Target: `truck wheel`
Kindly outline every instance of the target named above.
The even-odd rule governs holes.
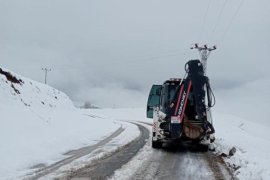
[[[163,148],[162,147],[162,142],[156,141],[152,141],[152,148],[157,149]]]

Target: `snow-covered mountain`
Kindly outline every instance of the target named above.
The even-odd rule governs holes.
[[[1,102],[1,106],[4,106],[0,109],[7,107],[9,105],[16,106],[13,108],[24,107],[22,108],[31,107],[31,109],[40,110],[45,109],[45,107],[51,108],[62,109],[74,109],[73,104],[67,96],[63,93],[42,83],[34,82],[24,77],[18,75],[5,69],[0,68],[0,87],[1,95],[0,93]]]
[[[30,167],[41,163],[45,165],[62,158],[64,153],[69,150],[83,146],[85,144],[90,144],[113,131],[120,126],[106,119],[101,120],[91,117],[83,115],[82,111],[77,110],[73,105],[72,101],[63,93],[49,86],[36,82],[5,69],[1,67],[0,72],[0,140],[1,144],[0,153],[0,179],[17,179],[20,175],[24,175]],[[102,126],[102,129],[98,130],[96,129]]]

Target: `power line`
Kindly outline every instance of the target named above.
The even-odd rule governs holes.
[[[241,1],[236,10],[229,23],[227,27],[224,32],[219,41],[221,43],[224,39],[226,35],[233,23],[233,22],[238,14],[240,10],[240,9],[242,6],[244,2],[244,0],[241,0]]]
[[[212,31],[212,33],[216,33],[215,32],[219,24],[221,18],[226,5],[228,1],[229,0],[225,0],[220,11],[218,15],[218,17],[216,21],[215,25]]]
[[[154,53],[142,55],[133,56],[130,58],[146,58],[151,57],[155,56],[153,57],[158,56],[163,56],[165,54],[180,53],[178,52],[182,49],[179,48],[175,49],[177,48],[173,49],[172,49],[165,51],[159,53],[161,54],[157,55],[157,53],[152,54]]]
[[[198,37],[199,41],[201,41],[202,35],[203,37],[205,27],[206,19],[210,6],[210,5],[212,1],[213,0],[209,0],[208,3],[206,10],[204,14],[202,25],[201,30],[199,35],[199,39]]]
[[[114,64],[123,64],[127,65],[130,64],[134,64],[150,62],[157,62],[159,60],[164,60],[164,58],[171,57],[175,57],[179,56],[178,57],[188,53],[190,53],[190,51],[184,51],[176,53],[165,54],[154,56],[142,56],[139,60],[135,57],[129,58],[132,60],[123,61],[119,60],[111,62]]]

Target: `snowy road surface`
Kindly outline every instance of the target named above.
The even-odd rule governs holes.
[[[66,153],[68,157],[47,167],[43,167],[26,178],[24,179],[57,179],[88,180],[113,179],[128,179],[141,180],[150,179],[161,180],[166,179],[170,180],[187,179],[201,179],[214,180],[233,179],[232,175],[225,165],[224,161],[219,157],[210,152],[202,152],[201,148],[196,148],[185,145],[178,147],[166,143],[162,150],[151,149],[149,125],[136,123],[132,126],[137,126],[140,132],[140,135],[132,141],[123,146],[113,151],[104,153],[103,155],[91,161],[86,158],[84,164],[78,168],[74,168],[72,162],[78,160],[78,163],[83,162],[79,159],[89,154],[103,146],[106,147],[112,140],[125,133],[125,129],[121,127],[109,136],[96,144]],[[139,157],[140,161],[138,164],[135,159]],[[129,169],[129,173],[125,173],[126,169]],[[115,175],[116,170],[118,175],[116,177]],[[130,164],[135,164],[135,166],[131,166]],[[62,167],[62,171],[59,171]]]
[[[90,164],[76,171],[69,173],[63,178],[66,179],[98,179],[105,179],[113,175],[114,171],[120,168],[125,164],[130,161],[133,156],[135,156],[138,151],[146,144],[146,140],[150,139],[149,138],[149,133],[148,129],[141,125],[137,124],[136,124],[141,132],[140,136],[130,143],[125,146],[121,148],[117,151],[102,158],[97,161]]]
[[[177,180],[181,179],[186,180],[195,180],[199,179],[204,180],[214,180],[233,179],[232,175],[225,165],[221,159],[210,152],[203,152],[194,150],[186,149],[183,147],[178,148],[174,147],[166,147],[162,150],[152,150],[152,153],[150,157],[134,174],[131,179],[164,180],[162,179],[171,180]]]
[[[127,179],[142,180],[186,180],[195,180],[199,179],[204,180],[228,180],[235,179],[233,175],[226,165],[222,158],[213,153],[214,152],[205,151],[205,147],[196,147],[185,144],[176,146],[171,144],[165,144],[162,149],[152,149],[150,144],[151,139],[149,139],[147,145],[127,164],[122,167],[122,169],[116,171],[115,175],[110,179],[115,180],[123,180]],[[142,124],[148,124],[147,122]]]
[[[61,167],[62,167],[72,162],[73,161],[89,154],[99,147],[104,145],[106,144],[114,138],[124,131],[125,130],[121,127],[120,127],[113,133],[110,136],[106,138],[94,145],[85,147],[75,150],[66,153],[63,155],[67,155],[68,157],[49,166],[45,167],[42,168],[35,172],[34,172],[32,177],[27,179],[37,179],[39,178],[55,171]]]

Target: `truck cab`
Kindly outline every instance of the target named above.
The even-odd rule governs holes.
[[[153,85],[150,91],[148,99],[147,108],[147,118],[153,118],[153,113],[154,107],[158,107],[160,111],[161,111],[164,113],[168,113],[169,109],[168,108],[171,102],[172,102],[176,92],[177,88],[178,87],[180,83],[180,79],[175,78],[171,78],[163,83],[163,85]]]
[[[172,79],[167,80],[161,85],[153,85],[150,91],[148,99],[147,108],[147,118],[152,118],[153,120],[152,141],[152,145],[155,149],[156,148],[162,145],[162,141],[170,139],[173,132],[171,129],[174,125],[170,123],[170,118],[173,114],[172,115],[172,110],[170,107],[171,104],[174,100],[176,92],[179,87],[179,86],[181,79],[175,78],[170,78]],[[176,128],[176,129],[180,130],[180,127]]]

